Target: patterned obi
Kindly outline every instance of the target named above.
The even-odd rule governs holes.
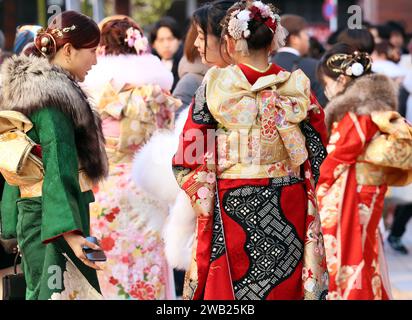
[[[110,165],[115,165],[119,163],[123,163],[132,162],[134,155],[141,145],[147,142],[155,131],[159,129],[172,129],[174,126],[174,113],[181,106],[181,101],[172,97],[169,93],[162,89],[157,85],[146,85],[138,87],[126,84],[118,91],[110,81],[104,88],[97,105],[97,109],[102,118],[103,131],[106,139],[106,151],[108,155]]]
[[[260,129],[256,128],[251,130],[218,130],[217,137],[218,164],[217,169],[219,177],[227,179],[248,178],[275,178],[287,176],[300,177],[300,166],[307,158],[307,152],[305,146],[305,140],[299,128],[300,127],[292,128],[286,132],[276,130],[268,131],[263,127]],[[295,148],[299,143],[303,147],[299,149]],[[266,139],[267,135],[271,135],[271,139]]]
[[[310,87],[308,78],[299,70],[292,73],[284,72],[259,78],[253,86],[247,81],[242,72],[236,65],[231,68],[219,69],[213,69],[208,73],[209,77],[206,87],[206,100],[211,113],[218,123],[217,138],[218,162],[217,171],[220,178],[232,179],[243,178],[275,178],[287,176],[300,177],[300,167],[308,158],[308,153],[305,142],[305,137],[300,128],[299,124],[306,119],[308,110],[310,106]]]
[[[20,193],[20,197],[23,198],[41,197],[42,195],[43,177],[41,177],[39,181],[31,184],[27,184],[19,185]],[[86,192],[92,190],[93,186],[93,184],[86,174],[83,170],[79,170],[79,183],[81,191],[82,192]]]
[[[357,183],[361,185],[373,185],[378,186],[383,184],[387,184],[391,186],[403,186],[412,182],[412,128],[399,113],[391,111],[385,112],[372,112],[371,116],[372,120],[377,126],[379,131],[369,143],[362,154],[358,157],[356,167],[356,173]]]
[[[40,152],[39,156],[33,151],[38,145],[28,137],[27,132],[34,127],[31,120],[21,113],[16,111],[0,111],[0,172],[8,184],[14,186],[18,186],[20,190],[20,198],[38,197],[42,196],[42,188],[44,176],[44,170]],[[82,192],[91,190],[93,186],[91,182],[83,170],[79,169],[79,183]]]

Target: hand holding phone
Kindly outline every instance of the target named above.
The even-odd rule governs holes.
[[[107,260],[107,258],[104,252],[105,251],[92,249],[87,246],[83,246],[83,250],[88,260],[95,262],[102,262]],[[97,245],[99,245],[98,241],[96,237],[87,237],[86,240]]]

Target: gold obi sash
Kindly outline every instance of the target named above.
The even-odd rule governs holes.
[[[23,198],[40,197],[42,196],[43,176],[37,178],[40,179],[36,182],[31,184],[28,183],[23,185],[19,185],[20,193],[20,197]],[[93,184],[87,176],[85,172],[81,169],[79,172],[79,183],[81,191],[82,192],[84,192],[92,190],[93,186]]]
[[[8,184],[14,186],[19,186],[20,192],[22,198],[31,197],[38,197],[42,195],[42,189],[44,174],[43,164],[40,158],[31,153],[32,148],[37,144],[29,138],[26,133],[33,128],[33,124],[26,116],[19,112],[13,111],[0,111],[0,172],[3,176]],[[86,175],[83,170],[79,170],[79,183],[82,192],[91,190],[93,185]]]
[[[119,150],[119,148],[120,138],[116,137],[106,137],[105,149],[108,157],[109,163],[112,167],[112,165],[116,165],[120,163],[128,163],[133,161],[133,158],[135,153],[137,149],[121,150]]]
[[[118,90],[111,80],[103,89],[96,107],[103,121],[110,118],[118,122],[119,128],[119,136],[108,136],[105,132],[106,144],[106,151],[111,165],[133,161],[133,156],[140,147],[149,140],[153,133],[158,129],[172,129],[174,126],[174,113],[182,104],[180,100],[175,98],[168,92],[162,89],[157,85],[151,85],[135,86],[130,84],[126,84]]]
[[[249,83],[241,70],[236,66],[231,66],[223,69],[215,68],[210,69],[207,75],[206,92],[206,99],[210,111],[219,124],[220,129],[217,130],[217,144],[218,160],[217,171],[220,178],[232,179],[275,178],[287,176],[300,177],[301,173],[300,167],[308,158],[304,135],[301,131],[299,124],[307,118],[307,113],[310,107],[310,81],[300,70],[291,73],[283,71],[276,75],[271,75],[259,78],[253,86]]]
[[[378,127],[380,131],[370,142],[363,153],[358,159],[356,166],[356,170],[357,182],[362,185],[378,185],[387,184],[391,186],[403,186],[412,182],[412,128],[399,113],[391,111],[386,112],[373,112],[371,115],[372,120]]]

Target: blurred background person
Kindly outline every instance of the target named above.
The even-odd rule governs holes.
[[[155,25],[150,34],[150,44],[153,49],[153,54],[157,55],[165,65],[173,74],[174,79],[172,87],[172,92],[175,87],[179,79],[178,66],[183,54],[183,48],[181,40],[182,38],[181,32],[177,23],[176,20],[171,17],[162,17]]]
[[[407,53],[406,42],[406,33],[405,28],[401,23],[394,21],[388,21],[386,24],[389,30],[389,41],[400,53],[401,54]]]
[[[198,50],[195,46],[194,43],[198,35],[195,24],[191,23],[185,40],[184,49],[184,55],[180,61],[178,70],[179,74],[179,80],[177,83],[173,92],[173,96],[181,100],[182,101],[182,105],[177,112],[176,117],[180,112],[180,111],[188,107],[192,101],[196,91],[201,84],[204,76],[209,68],[209,66],[203,64]]]
[[[285,47],[278,49],[274,56],[271,58],[272,62],[290,72],[299,69],[301,69],[311,81],[311,88],[318,100],[321,106],[325,107],[327,100],[324,94],[324,89],[321,84],[317,79],[316,70],[318,61],[312,58],[305,57],[308,55],[310,48],[309,37],[307,29],[307,23],[303,17],[295,15],[283,15],[281,18],[281,24],[285,27],[288,32],[288,34]]]
[[[173,275],[165,259],[163,242],[160,232],[168,211],[167,207],[150,194],[146,193],[131,180],[133,154],[159,129],[172,129],[174,124],[174,113],[181,103],[168,94],[173,82],[173,75],[158,58],[150,53],[149,43],[138,24],[129,17],[109,19],[102,25],[99,57],[96,64],[89,73],[83,85],[91,95],[101,116],[110,168],[108,177],[95,191],[96,202],[91,206],[91,227],[95,236],[101,238],[101,245],[107,256],[106,268],[99,276],[102,293],[106,299],[135,299],[139,300],[174,299]]]
[[[407,52],[405,53],[401,56],[401,60],[399,63],[401,67],[406,69],[410,72],[412,72],[412,37],[409,41],[407,48]]]
[[[375,40],[372,34],[367,28],[364,27],[360,29],[352,29],[346,28],[338,35],[337,39],[337,43],[346,44],[351,47],[361,52],[366,52],[371,55],[375,49]]]
[[[43,27],[36,25],[22,25],[17,28],[16,35],[13,48],[13,53],[19,55],[25,48],[25,47],[33,42],[37,34],[37,32]]]
[[[370,32],[374,39],[375,44],[380,43],[382,39],[380,38],[379,31],[377,26],[372,24],[369,22],[364,21],[363,24],[364,28],[365,28]]]
[[[337,40],[340,33],[345,29],[341,27],[334,31],[329,35],[325,44],[325,47],[326,51],[330,50],[336,43],[337,45],[338,40]]]
[[[308,53],[308,57],[318,60],[322,58],[323,54],[325,53],[325,49],[321,42],[315,37],[311,36],[309,40],[310,46],[309,52]]]
[[[401,84],[405,77],[407,73],[407,71],[399,66],[400,56],[400,52],[390,42],[386,40],[382,40],[380,43],[376,44],[374,53],[372,55],[373,62],[372,69],[373,73],[383,74],[387,76],[395,81],[399,84]]]

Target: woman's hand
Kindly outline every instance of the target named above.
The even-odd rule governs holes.
[[[86,240],[83,236],[73,233],[69,233],[62,236],[64,237],[64,238],[78,259],[80,259],[83,263],[91,268],[98,270],[102,270],[103,269],[96,264],[88,259],[87,258],[83,250],[83,247],[86,246],[92,249],[97,250],[102,250],[99,246]]]

